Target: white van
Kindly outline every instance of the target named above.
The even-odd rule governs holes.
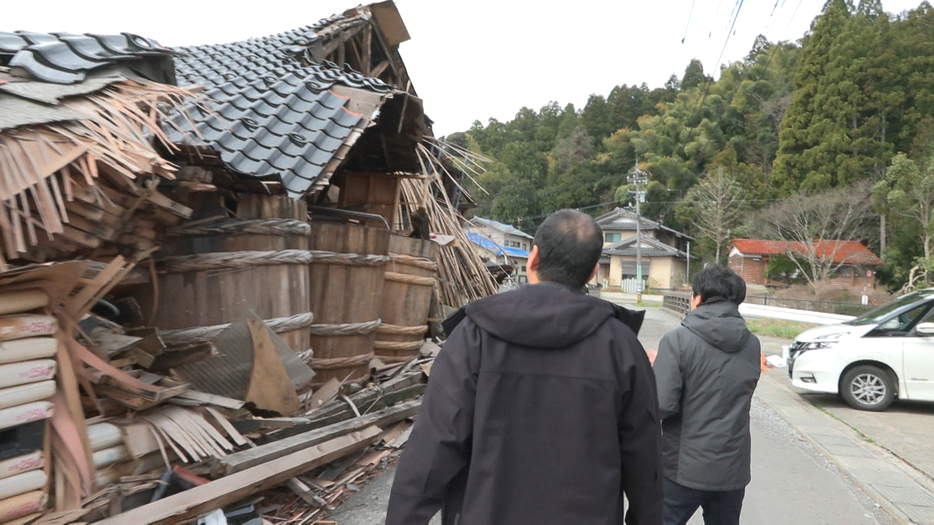
[[[888,407],[895,398],[926,401],[934,401],[934,287],[909,294],[844,323],[815,327],[799,334],[786,350],[788,372],[794,386],[808,391],[838,394],[852,407],[863,410],[880,411]]]

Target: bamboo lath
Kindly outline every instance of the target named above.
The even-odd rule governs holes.
[[[160,122],[172,122],[165,118],[168,110],[185,114],[184,104],[197,99],[193,93],[181,88],[157,83],[141,84],[126,80],[92,94],[64,99],[61,105],[84,115],[86,119],[11,129],[0,132],[0,235],[6,258],[19,258],[41,243],[58,240],[57,246],[67,252],[69,247],[91,249],[99,247],[101,240],[116,241],[130,216],[120,216],[120,210],[131,213],[136,210],[115,205],[113,192],[133,197],[150,196],[159,178],[173,179],[175,167],[157,153],[155,141],[169,151],[177,150],[160,128]],[[104,209],[117,210],[116,228],[106,228],[100,221]],[[154,181],[136,180],[146,176],[156,177]],[[5,269],[6,263],[0,254],[0,269]]]
[[[496,293],[496,286],[490,274],[461,227],[462,219],[443,188],[441,173],[446,173],[446,169],[441,161],[427,148],[420,145],[418,151],[422,166],[422,175],[418,178],[408,178],[402,180],[403,197],[401,206],[405,206],[410,216],[423,207],[428,216],[431,231],[438,234],[452,236],[456,239],[449,244],[440,247],[438,264],[440,301],[447,306],[462,306],[467,303]],[[441,189],[437,193],[441,198],[433,197],[432,186]]]

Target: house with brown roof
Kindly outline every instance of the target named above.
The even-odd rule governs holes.
[[[798,242],[755,239],[733,239],[728,256],[729,267],[744,278],[747,284],[774,284],[765,276],[770,261],[779,256],[804,256],[812,251],[818,259],[826,260],[835,267],[833,281],[845,280],[852,286],[874,286],[874,269],[885,263],[860,241],[816,240],[810,247]]]

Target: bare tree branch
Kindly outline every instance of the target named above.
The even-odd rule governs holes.
[[[784,242],[785,252],[812,286],[816,288],[818,284],[828,279],[842,266],[854,263],[858,254],[847,251],[845,241],[858,241],[873,217],[869,194],[869,188],[865,183],[851,187],[835,189],[818,194],[807,195],[786,200],[767,208],[757,215],[756,223],[766,238]]]

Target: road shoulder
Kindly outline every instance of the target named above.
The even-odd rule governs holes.
[[[756,392],[756,397],[779,414],[819,451],[834,463],[887,512],[901,523],[934,523],[934,483],[929,479],[884,449],[869,442],[858,432],[830,414],[813,405],[795,392],[787,381],[785,369],[774,369],[763,374]]]

